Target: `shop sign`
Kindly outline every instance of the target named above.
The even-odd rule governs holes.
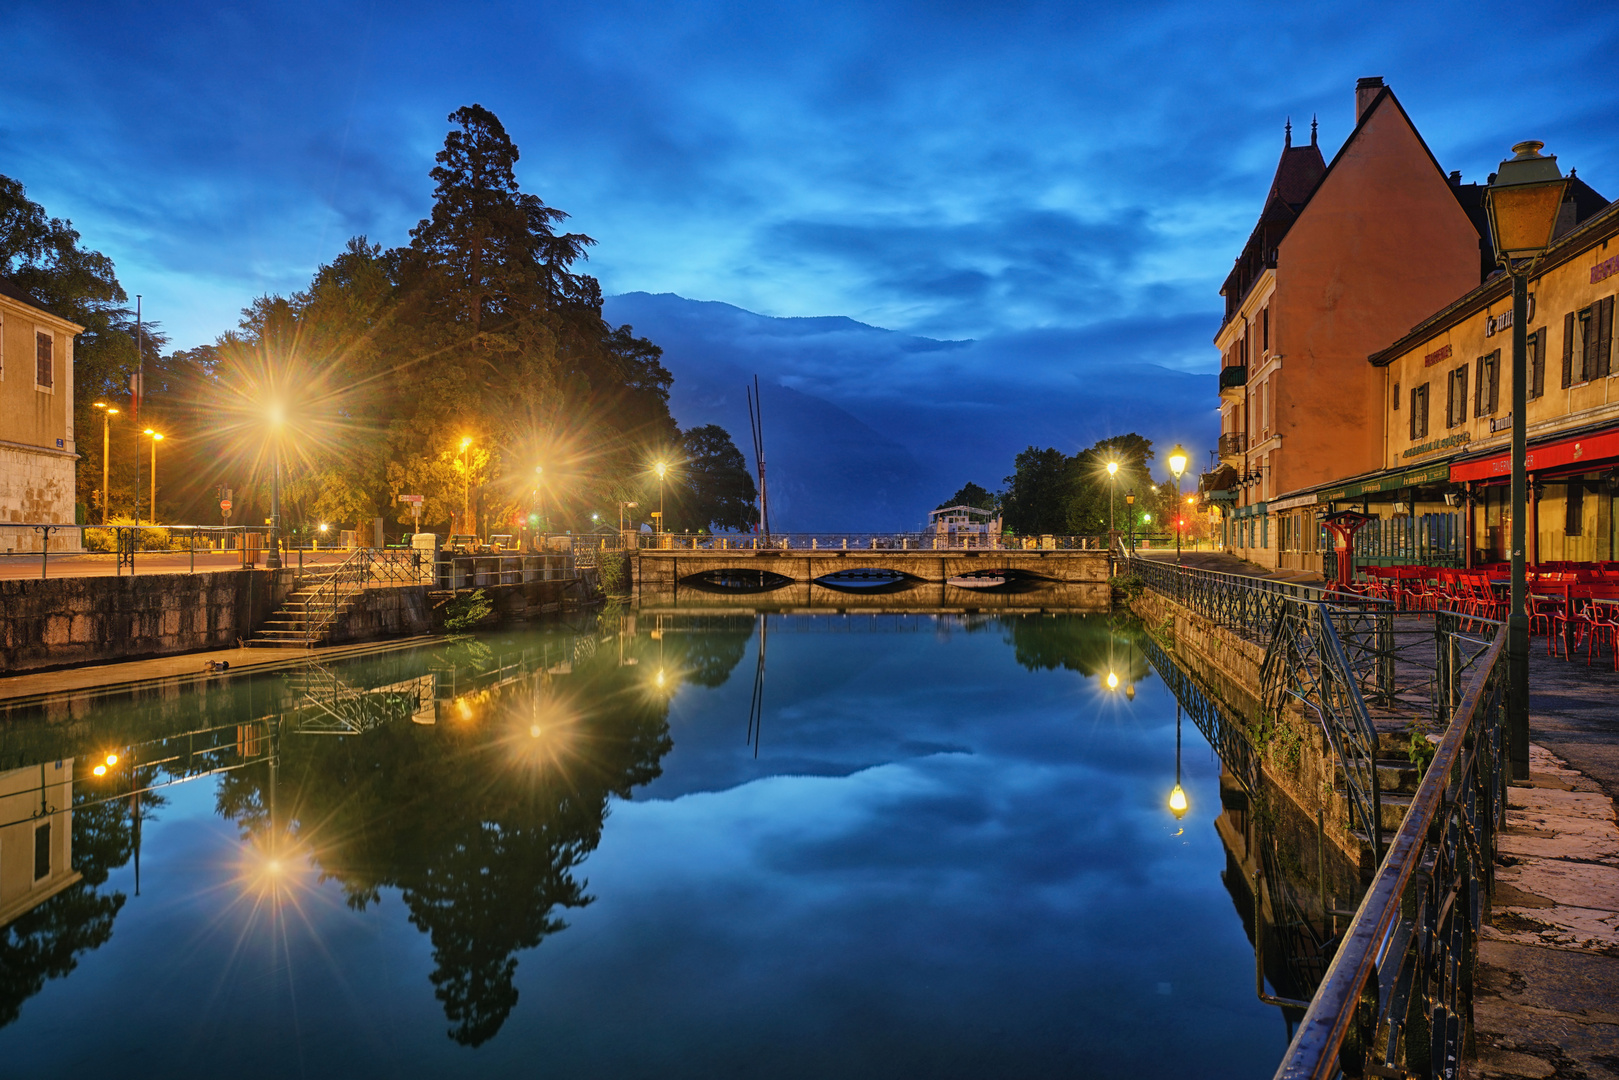
[[[1619,456],[1619,428],[1574,439],[1569,439],[1529,450],[1525,456],[1525,467],[1530,472],[1592,461],[1597,461]],[[1451,468],[1450,479],[1455,482],[1486,479],[1511,474],[1511,454],[1507,452],[1487,458],[1454,464]]]
[[[1451,357],[1453,351],[1451,345],[1447,344],[1433,352],[1426,355],[1423,362],[1425,367],[1430,367],[1443,362]]]
[[[1471,440],[1471,433],[1463,432],[1440,439],[1434,440],[1408,448],[1402,453],[1402,457],[1409,458],[1462,445]]]
[[[1590,269],[1590,283],[1595,284],[1609,277],[1619,273],[1619,254],[1598,263]]]
[[[1362,495],[1396,490],[1448,480],[1452,476],[1449,464],[1439,464],[1419,468],[1381,478],[1375,478],[1323,493],[1318,497],[1322,503],[1329,503],[1354,498]]]
[[[1504,332],[1513,326],[1513,312],[1510,308],[1501,314],[1487,317],[1485,327],[1486,337],[1494,336],[1498,332]],[[1527,320],[1532,323],[1535,315],[1535,294],[1530,294],[1527,299]]]
[[[1512,415],[1508,414],[1502,417],[1492,418],[1490,422],[1490,431],[1492,435],[1508,429],[1512,426]]]

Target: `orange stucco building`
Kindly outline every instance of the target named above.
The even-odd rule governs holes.
[[[1313,132],[1308,146],[1286,144],[1258,222],[1222,290],[1226,311],[1214,344],[1221,351],[1219,467],[1204,478],[1204,491],[1220,510],[1222,538],[1228,550],[1263,565],[1319,570],[1317,500],[1311,490],[1336,479],[1381,468],[1384,457],[1383,374],[1366,360],[1439,308],[1478,287],[1490,262],[1480,187],[1444,172],[1390,88],[1377,78],[1360,80],[1355,91],[1356,126],[1330,163],[1324,162]]]

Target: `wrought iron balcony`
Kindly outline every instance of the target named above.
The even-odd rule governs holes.
[[[1221,459],[1240,456],[1246,448],[1246,432],[1227,432],[1219,436],[1218,443],[1218,454]]]
[[[1247,365],[1231,365],[1221,369],[1219,381],[1219,391],[1223,395],[1230,391],[1239,391],[1245,386],[1247,378]]]

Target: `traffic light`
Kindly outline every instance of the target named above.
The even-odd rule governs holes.
[[[530,513],[528,516],[528,526],[532,529],[538,529],[540,522],[540,516],[536,513]]]

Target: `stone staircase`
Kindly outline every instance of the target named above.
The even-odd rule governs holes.
[[[328,607],[318,612],[311,610],[311,605],[323,588],[330,584],[334,573],[310,573],[301,578],[296,588],[245,645],[251,648],[308,648],[326,643],[331,628],[338,623],[352,601],[348,597],[338,601],[337,618],[327,618],[317,630],[311,627],[331,612]]]
[[[1378,794],[1383,844],[1386,849],[1405,818],[1421,780],[1421,770],[1407,757],[1403,746],[1392,745],[1399,741],[1384,733],[1379,740],[1379,753],[1376,763]],[[1349,790],[1343,766],[1340,761],[1334,767],[1334,792],[1347,807],[1349,800]],[[1365,851],[1370,852],[1372,839],[1368,832],[1358,824],[1350,830]]]

